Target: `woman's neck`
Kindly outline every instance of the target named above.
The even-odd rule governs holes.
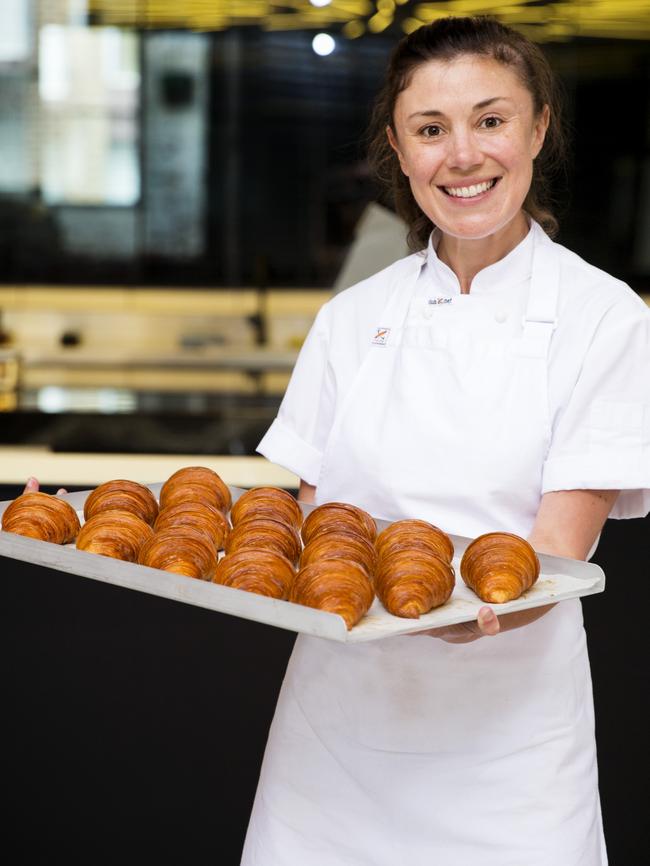
[[[437,249],[437,255],[440,260],[450,267],[457,277],[463,294],[469,293],[472,281],[478,272],[502,259],[518,245],[527,235],[529,228],[526,217],[522,210],[506,227],[496,233],[480,239],[468,239],[442,234]]]

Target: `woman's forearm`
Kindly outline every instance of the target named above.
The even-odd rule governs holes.
[[[535,523],[528,540],[537,552],[581,560],[586,559],[601,531],[618,495],[618,491],[600,490],[577,490],[548,493],[542,499]],[[555,605],[544,606],[499,616],[500,631],[507,631],[527,625],[542,617]]]

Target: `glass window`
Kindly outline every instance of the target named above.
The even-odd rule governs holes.
[[[131,31],[108,27],[88,27],[47,24],[41,28],[39,36],[39,92],[41,103],[41,189],[46,203],[132,205],[140,196],[140,176],[138,152],[138,117],[140,82],[138,36]]]

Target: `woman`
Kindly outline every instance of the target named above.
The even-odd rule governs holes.
[[[540,50],[515,32],[485,17],[438,20],[403,39],[392,58],[376,115],[393,164],[398,210],[409,220],[416,253],[336,297],[321,310],[302,351],[277,418],[258,448],[263,455],[300,475],[303,501],[348,500],[387,520],[418,516],[465,537],[502,529],[526,536],[539,551],[583,560],[593,551],[606,517],[639,517],[650,510],[650,467],[644,463],[643,405],[649,405],[648,309],[630,289],[550,240],[553,217],[540,206],[541,167],[558,156],[559,122],[550,70]],[[596,866],[607,863],[600,818],[590,675],[579,600],[498,617],[487,605],[475,623],[353,646],[300,636],[287,671],[269,740],[243,857],[244,866],[327,865],[420,866]],[[387,155],[375,139],[375,162]]]

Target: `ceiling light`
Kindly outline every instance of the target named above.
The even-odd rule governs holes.
[[[315,53],[321,56],[326,56],[332,53],[336,46],[335,40],[328,33],[319,33],[312,39],[312,47]]]

